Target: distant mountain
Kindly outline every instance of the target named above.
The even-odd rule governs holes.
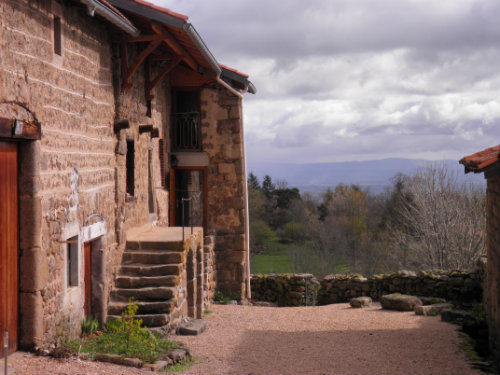
[[[349,184],[356,184],[368,189],[373,193],[379,193],[385,188],[391,185],[391,180],[397,173],[410,174],[430,163],[444,164],[451,171],[456,172],[460,181],[468,181],[484,185],[485,181],[482,175],[464,174],[464,168],[455,160],[432,161],[415,159],[391,158],[390,159],[374,160],[358,162],[312,163],[303,164],[285,163],[248,163],[248,171],[254,173],[261,182],[264,175],[269,174],[274,181],[283,180],[287,181],[289,187],[297,187],[303,192],[320,192],[325,190],[329,187],[333,188],[340,183]]]

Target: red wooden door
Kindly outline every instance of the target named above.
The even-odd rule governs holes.
[[[91,272],[91,243],[87,241],[84,245],[84,267],[85,271],[84,276],[84,286],[85,290],[84,305],[84,311],[86,318],[90,318],[92,310],[92,303],[91,299],[92,295]]]
[[[18,183],[17,148],[17,144],[4,142],[0,141],[0,341],[3,353],[4,330],[8,330],[9,340],[9,353],[16,351],[17,347],[18,305]]]

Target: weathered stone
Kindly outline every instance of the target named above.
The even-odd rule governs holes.
[[[19,293],[20,319],[20,325],[23,329],[19,336],[19,343],[21,348],[30,349],[34,347],[39,347],[43,345],[43,339],[45,328],[43,318],[43,299],[40,292],[36,292],[34,293]]]
[[[419,306],[415,306],[414,310],[417,316],[418,315],[434,316],[438,315],[444,310],[452,309],[454,305],[447,303],[438,303],[440,304],[423,305]]]
[[[418,297],[424,306],[428,305],[443,304],[447,302],[444,298],[433,297],[419,296]]]
[[[201,319],[197,319],[195,320],[189,321],[180,325],[177,333],[180,335],[198,335],[204,332],[206,328],[206,321],[205,321]]]
[[[350,299],[350,303],[351,307],[356,308],[368,307],[371,306],[372,302],[372,300],[371,298],[366,296],[361,296],[363,297],[358,297]]]
[[[124,358],[123,361],[123,365],[131,367],[141,368],[143,366],[143,362],[138,358]]]
[[[400,294],[395,292],[394,294],[390,294],[382,296],[380,300],[382,308],[391,310],[406,311],[413,311],[416,306],[422,305],[421,301],[418,297],[414,296]]]
[[[178,363],[181,362],[186,359],[187,355],[187,351],[184,349],[170,349],[166,351],[166,356],[168,356],[174,363]]]

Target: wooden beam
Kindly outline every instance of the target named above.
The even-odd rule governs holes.
[[[133,86],[129,81],[130,79],[144,61],[162,42],[162,38],[158,38],[158,39],[151,41],[148,46],[143,50],[137,58],[135,62],[129,66],[128,61],[128,57],[127,44],[122,42],[122,90],[126,90],[132,88]]]
[[[28,121],[4,118],[0,118],[0,138],[5,138],[23,140],[41,140],[41,125],[36,121]]]
[[[146,35],[140,35],[136,37],[131,37],[126,39],[126,41],[127,43],[142,42],[152,41],[157,40],[160,36],[160,38],[162,37],[155,33],[156,34]]]
[[[198,71],[198,65],[192,56],[186,51],[169,31],[160,24],[155,21],[152,25],[153,31],[160,35],[162,35],[164,39],[163,40],[176,54],[184,56],[183,60],[190,66],[193,70]]]
[[[157,77],[150,81],[149,82],[150,76],[148,71],[147,80],[145,86],[145,92],[146,100],[151,100],[155,97],[150,93],[158,83],[162,81],[167,74],[171,71],[183,60],[184,56],[177,56],[159,73]]]
[[[139,134],[142,134],[148,132],[152,132],[153,130],[153,125],[140,125],[139,128]]]
[[[130,127],[129,120],[125,119],[123,120],[118,120],[114,122],[114,132],[118,132],[123,129],[127,129]]]
[[[159,136],[159,129],[157,128],[153,128],[153,130],[151,134],[151,138],[158,138]]]

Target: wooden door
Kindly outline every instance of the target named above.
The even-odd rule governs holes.
[[[91,242],[86,242],[84,245],[84,293],[85,293],[84,300],[84,312],[86,317],[90,318],[92,311],[92,294],[91,271]]]
[[[18,304],[18,177],[17,154],[17,144],[4,142],[0,141],[0,342],[3,353],[4,330],[8,330],[9,340],[9,353],[15,352],[17,348]]]

